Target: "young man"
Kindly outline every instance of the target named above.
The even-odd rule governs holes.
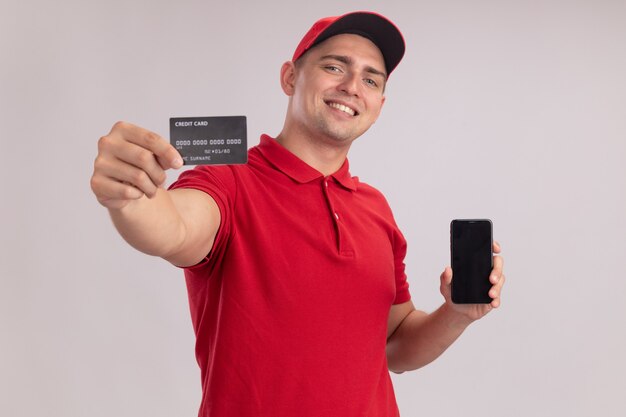
[[[291,60],[281,67],[281,87],[289,99],[283,131],[274,139],[263,134],[259,145],[249,150],[248,165],[200,167],[183,173],[168,191],[162,188],[167,168],[180,168],[182,161],[174,148],[153,132],[125,123],[116,123],[108,135],[101,138],[91,186],[100,203],[107,207],[120,234],[135,248],[184,268],[197,344],[196,353],[202,374],[203,396],[199,416],[397,416],[398,412],[389,373],[417,369],[435,359],[472,323],[499,305],[503,279],[501,258],[495,255],[490,305],[454,305],[450,299],[451,268],[446,268],[440,278],[444,304],[431,315],[415,309],[410,299],[404,267],[406,243],[382,194],[349,174],[347,156],[351,144],[375,122],[385,102],[384,89],[389,76],[404,54],[404,41],[396,26],[376,13],[358,12],[319,20],[302,39]]]

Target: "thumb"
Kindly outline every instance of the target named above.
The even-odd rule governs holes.
[[[440,287],[440,291],[447,303],[450,299],[451,293],[452,269],[450,267],[446,267],[439,277],[441,282]]]
[[[167,150],[168,151],[156,156],[156,158],[160,166],[165,170],[172,168],[173,169],[177,169],[181,168],[184,164],[183,160],[179,153],[175,148],[170,146]]]
[[[442,286],[443,285],[450,285],[452,280],[452,271],[451,267],[447,266],[446,266],[444,270],[441,274],[440,277]]]

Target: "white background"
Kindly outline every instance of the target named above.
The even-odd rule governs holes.
[[[407,54],[388,84],[387,102],[378,123],[354,145],[350,158],[352,174],[384,191],[409,242],[408,271],[414,304],[429,311],[439,306],[438,277],[449,258],[448,229],[451,218],[486,217],[493,219],[496,239],[502,242],[508,280],[501,308],[474,325],[438,361],[418,371],[393,377],[402,416],[625,416],[626,324],[624,263],[626,243],[626,1],[539,1],[283,1],[12,1],[2,0],[0,12],[0,164],[2,184],[0,214],[0,416],[195,416],[200,402],[200,382],[182,272],[163,261],[136,252],[123,242],[90,191],[89,182],[98,139],[118,120],[128,120],[167,136],[169,116],[247,115],[251,146],[262,132],[274,135],[281,130],[287,100],[277,84],[280,65],[290,57],[301,36],[317,18],[362,9],[379,11],[395,21],[406,36]]]

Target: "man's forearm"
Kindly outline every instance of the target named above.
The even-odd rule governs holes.
[[[131,246],[144,253],[156,256],[165,257],[176,250],[184,239],[184,225],[173,201],[167,191],[159,189],[154,197],[149,199],[145,196],[138,200],[133,201],[122,209],[109,209],[110,215],[116,228],[120,234]]]
[[[431,362],[441,355],[463,332],[472,321],[472,320],[451,310],[448,304],[444,304],[430,315],[418,310],[412,311],[402,322],[387,342],[387,356],[389,369],[397,373],[417,369]]]

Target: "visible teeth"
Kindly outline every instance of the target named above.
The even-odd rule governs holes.
[[[344,105],[337,103],[331,102],[330,101],[329,106],[342,111],[352,116],[356,115],[355,114],[355,111],[352,109]]]

